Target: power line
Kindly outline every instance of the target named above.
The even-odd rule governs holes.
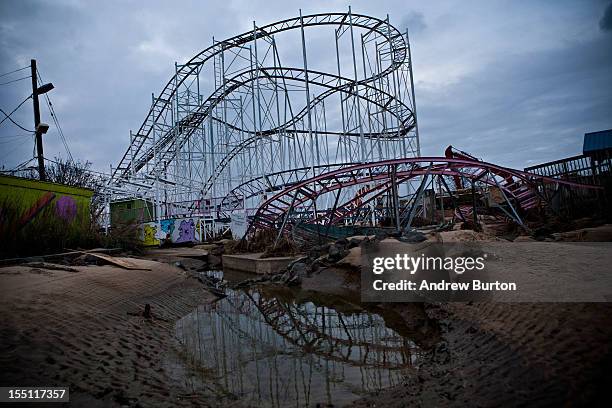
[[[4,135],[0,135],[0,139],[13,139],[22,138],[25,136],[30,136],[33,134],[29,133],[19,133],[21,134]]]
[[[0,138],[0,144],[4,145],[5,144],[11,144],[15,142],[20,137],[8,137],[4,138]]]
[[[5,157],[9,157],[13,155],[17,150],[21,148],[23,144],[19,143],[21,144],[16,144],[10,148],[6,149],[2,149],[2,156]]]
[[[26,66],[12,71],[1,74],[0,73],[0,77],[3,77],[11,74],[23,70],[30,68],[30,66]]]
[[[14,109],[8,114],[7,114],[2,110],[0,108],[0,110],[5,116],[5,118],[0,121],[0,125],[1,124],[7,119],[8,119],[16,125],[24,130],[30,132],[34,132],[32,131],[24,128],[15,122],[11,117],[11,115],[21,107],[31,96],[31,95],[25,99]]]
[[[11,118],[10,119],[10,115],[7,115],[5,111],[1,109],[0,108],[0,112],[4,114],[7,117],[4,119],[8,119],[7,118],[15,125],[21,129],[25,131],[30,133],[34,133],[34,131],[27,129],[16,122]]]
[[[10,145],[14,144],[18,142],[21,142],[23,138],[22,137],[18,137],[18,138],[7,139],[7,140],[0,139],[0,145]]]
[[[2,83],[0,83],[0,85],[6,85],[19,81],[26,79],[31,78],[31,76],[26,76],[21,78],[20,78],[9,81]]]
[[[22,163],[15,167],[17,168],[15,169],[19,169],[23,168],[30,163],[35,160],[35,157],[33,157]]]
[[[87,169],[83,168],[83,171],[93,174],[102,176],[106,177],[110,177],[111,175],[111,173],[107,173],[96,171],[91,169]],[[50,159],[45,157],[44,160],[55,164],[63,164],[55,160]],[[78,164],[74,162],[73,162],[74,165]]]
[[[52,104],[49,97],[45,94],[45,100],[50,111],[50,113],[55,124],[57,128],[63,144],[66,150],[71,161],[74,162],[74,160],[68,145],[67,140],[64,134]]]
[[[74,160],[68,145],[67,140],[60,125],[59,120],[57,117],[50,99],[47,93],[44,94],[45,100],[47,105],[55,125],[58,130],[59,135],[69,157],[70,161],[74,162]],[[44,83],[40,74],[40,71],[36,68],[37,73],[39,82],[41,85]]]

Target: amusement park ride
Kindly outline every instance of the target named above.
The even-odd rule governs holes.
[[[296,225],[377,225],[386,218],[399,230],[409,228],[414,218],[426,209],[422,199],[428,189],[453,197],[456,189],[498,189],[503,199],[500,207],[509,218],[522,225],[521,212],[546,203],[563,186],[582,185],[491,165],[449,148],[445,157],[421,157],[408,32],[393,27],[388,16],[383,19],[348,12],[303,15],[266,25],[225,40],[218,40],[183,65],[175,64],[175,74],[153,101],[139,130],[130,134],[130,144],[117,166],[111,169],[112,176],[107,187],[109,202],[136,198],[153,205],[149,220],[161,226],[162,220],[197,218],[210,225],[227,222],[238,212],[248,219],[248,233],[267,227],[284,232]],[[466,214],[457,206],[458,215],[464,219]]]

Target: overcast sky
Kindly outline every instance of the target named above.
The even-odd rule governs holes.
[[[443,155],[444,148],[450,144],[491,162],[518,168],[581,153],[583,133],[612,127],[612,6],[610,1],[379,1],[188,1],[18,1],[0,0],[0,74],[26,66],[36,57],[43,79],[56,85],[50,96],[74,157],[93,162],[95,168],[108,171],[110,163],[116,164],[129,144],[129,129],[137,130],[150,106],[151,94],[159,92],[174,72],[174,61],[184,62],[211,44],[211,38],[223,39],[251,29],[253,20],[262,25],[303,13],[346,11],[350,3],[354,12],[385,18],[387,12],[398,29],[408,26],[411,36],[418,115],[423,155]],[[0,125],[0,165],[9,168],[32,157],[33,138],[7,120]],[[31,92],[28,79],[0,86],[0,108],[9,113]],[[45,137],[45,156],[66,155],[54,126]],[[32,105],[30,100],[13,115],[16,122],[29,129],[33,128]],[[0,78],[0,84],[30,74],[25,70]],[[52,123],[45,107],[42,121]]]

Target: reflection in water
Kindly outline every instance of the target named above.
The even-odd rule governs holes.
[[[228,297],[215,303],[203,305],[177,322],[176,335],[191,359],[203,369],[202,381],[237,397],[273,406],[301,406],[321,403],[340,404],[349,402],[368,392],[375,391],[399,383],[416,360],[418,349],[414,343],[386,326],[381,316],[363,311],[342,314],[334,309],[309,302],[299,304],[285,296],[272,295],[263,289],[251,289],[244,291],[227,291]]]

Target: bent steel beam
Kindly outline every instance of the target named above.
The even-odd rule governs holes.
[[[354,212],[358,207],[352,208],[355,202],[372,193],[379,194],[392,188],[390,166],[396,166],[395,176],[403,182],[421,176],[434,176],[455,178],[459,177],[471,182],[500,188],[506,199],[510,197],[521,203],[526,191],[536,194],[540,184],[556,184],[578,189],[597,190],[600,186],[582,184],[550,178],[481,161],[440,157],[424,157],[422,158],[409,158],[354,165],[330,171],[288,186],[268,199],[257,209],[249,228],[253,230],[260,228],[279,228],[284,231],[290,229],[291,223],[284,222],[281,226],[278,220],[287,218],[287,197],[291,197],[292,208],[301,206],[308,202],[318,200],[327,193],[355,185],[372,185],[360,195],[338,206],[331,215],[306,217],[302,216],[300,222],[323,223],[326,218],[335,224]],[[418,204],[420,188],[411,208],[414,209]],[[487,173],[492,177],[482,177]]]

